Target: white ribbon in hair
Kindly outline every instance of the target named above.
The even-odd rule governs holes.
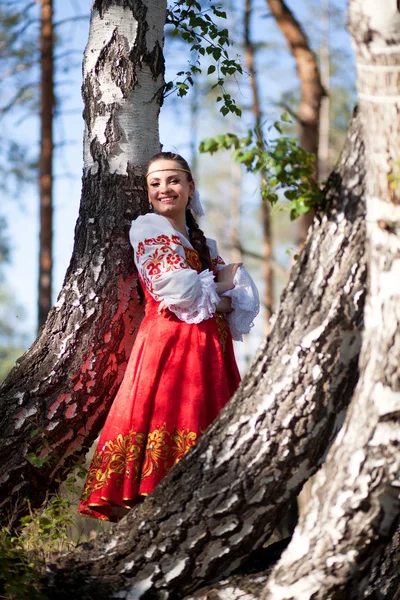
[[[196,189],[192,197],[189,198],[189,201],[187,207],[189,210],[190,208],[197,218],[204,216],[205,214],[203,207],[201,203],[199,193]]]

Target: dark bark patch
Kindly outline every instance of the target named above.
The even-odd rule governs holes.
[[[83,117],[86,123],[89,136],[92,129],[92,124],[96,117],[105,115],[107,110],[105,103],[101,101],[101,94],[99,84],[97,78],[93,78],[90,74],[86,76],[82,89],[82,95],[85,105],[83,113]]]
[[[120,6],[125,9],[125,8],[129,8],[133,14],[136,19],[144,19],[147,12],[147,7],[139,0],[94,0],[93,5],[93,10],[97,10],[102,19],[106,10],[107,11],[110,6]]]

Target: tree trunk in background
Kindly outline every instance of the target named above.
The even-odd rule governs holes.
[[[270,320],[273,312],[274,298],[274,276],[272,266],[272,244],[270,204],[261,198],[261,214],[262,232],[263,236],[262,241],[262,268],[264,287],[264,291],[262,301],[265,312],[265,335],[268,335],[270,328]],[[260,149],[264,149],[264,142],[262,128],[262,114],[260,104],[256,71],[254,63],[255,56],[253,43],[251,39],[250,26],[252,7],[252,0],[245,0],[244,21],[244,37],[245,59],[246,67],[249,74],[252,93],[252,109],[254,117],[256,133]],[[265,173],[261,173],[261,188],[265,177]]]
[[[330,38],[329,17],[329,0],[322,0],[321,30],[322,34],[322,38],[320,50],[320,59],[321,83],[325,91],[325,95],[321,99],[319,122],[319,135],[317,161],[318,161],[318,179],[321,183],[327,180],[330,168],[329,159],[330,118],[330,53],[329,42]]]
[[[395,0],[388,1],[384,7],[364,0],[349,0],[349,26],[356,52],[357,84],[366,150],[366,216],[369,283],[360,366],[360,380],[344,426],[317,478],[307,516],[301,522],[288,549],[268,584],[264,599],[277,600],[358,599],[363,597],[372,566],[380,563],[378,576],[371,579],[367,597],[382,598],[381,593],[389,591],[390,599],[399,598],[399,589],[392,587],[399,575],[385,572],[381,568],[400,564],[398,533],[384,554],[385,546],[392,536],[399,516],[400,456],[399,452],[400,432],[399,418],[400,400],[400,111],[399,79],[400,59],[400,6]]]
[[[267,0],[270,10],[283,34],[291,52],[296,62],[297,70],[301,85],[301,98],[297,116],[299,124],[299,140],[302,148],[318,157],[319,121],[321,100],[324,94],[324,89],[322,85],[317,61],[304,31],[292,12],[283,0]],[[314,210],[299,218],[299,246],[303,244],[306,238],[308,229],[313,220]],[[314,179],[318,180],[317,165]]]
[[[48,590],[51,598],[81,598],[95,594],[99,600],[118,593],[120,598],[181,598],[200,586],[232,571],[246,560],[247,555],[266,540],[307,478],[315,471],[342,419],[358,377],[357,366],[361,332],[366,269],[364,255],[363,156],[359,127],[356,120],[352,126],[346,147],[329,183],[326,204],[293,271],[269,338],[260,348],[238,392],[187,456],[177,464],[142,505],[130,512],[111,532],[59,562]]]
[[[135,334],[142,317],[142,300],[137,290],[137,281],[128,234],[131,220],[147,210],[147,195],[144,189],[143,168],[149,158],[159,150],[158,115],[162,100],[164,63],[162,50],[166,5],[159,0],[94,0],[88,45],[85,52],[83,94],[85,105],[84,173],[80,213],[76,228],[74,250],[61,293],[35,343],[19,361],[0,388],[0,444],[2,460],[0,479],[0,507],[5,521],[14,520],[26,510],[26,500],[34,507],[39,506],[58,478],[63,478],[69,462],[75,463],[98,434],[123,375]]]
[[[39,167],[40,219],[39,262],[38,297],[38,330],[43,325],[51,307],[52,289],[52,273],[53,259],[52,248],[53,226],[53,125],[54,94],[53,49],[54,43],[53,34],[53,0],[40,0],[41,6],[41,33],[40,37],[41,57],[41,104],[40,113],[41,133]]]

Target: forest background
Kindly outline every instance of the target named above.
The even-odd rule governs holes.
[[[266,323],[259,321],[263,340],[238,391],[196,445],[137,509],[106,533],[62,557],[42,583],[50,598],[180,597],[222,578],[222,598],[231,572],[242,597],[250,576],[254,598],[396,598],[399,596],[399,126],[400,4],[391,0],[385,10],[369,0],[349,0],[349,25],[356,54],[359,108],[350,124],[345,145],[323,192],[306,174],[309,157],[287,137],[278,137],[280,128],[292,135],[297,125],[302,147],[318,146],[315,134],[320,124],[319,179],[323,180],[336,156],[350,104],[332,84],[340,66],[348,77],[350,60],[342,36],[343,20],[321,18],[328,5],[310,4],[309,38],[319,30],[322,84],[330,94],[318,114],[323,89],[309,42],[286,9],[286,17],[257,12],[251,1],[225,6],[234,35],[233,62],[223,63],[226,76],[224,96],[211,104],[227,116],[220,127],[199,82],[185,104],[174,104],[172,94],[168,134],[177,150],[191,155],[204,197],[208,198],[210,234],[220,229],[221,252],[242,253],[260,283],[279,271],[283,281],[287,270],[278,261],[280,250],[292,248],[286,261],[294,264],[269,336],[265,337]],[[39,544],[55,535],[61,518],[65,524],[62,498],[55,492],[60,483],[73,476],[99,432],[124,368],[143,310],[127,234],[131,219],[148,209],[141,170],[149,157],[159,149],[157,116],[165,92],[162,47],[166,31],[177,93],[191,89],[184,56],[178,40],[170,40],[173,24],[164,27],[165,4],[161,0],[94,0],[89,41],[85,54],[84,167],[81,208],[73,254],[62,292],[35,342],[2,384],[0,507],[9,527],[1,531],[5,587],[19,590],[15,576],[31,571],[34,587],[46,565],[35,567]],[[51,0],[42,0],[41,85],[38,85],[38,18],[34,2],[8,21],[9,43],[1,39],[9,98],[4,97],[3,114],[29,107],[37,115],[41,90],[40,214],[47,217],[47,248],[40,256],[39,322],[46,319],[44,289],[55,287],[50,278],[50,160],[53,148],[48,118],[64,94],[51,87]],[[310,499],[286,551],[270,575],[244,574],[246,581],[237,581],[237,571],[260,551],[270,554],[276,544],[266,546],[305,483],[318,471]],[[203,145],[212,150],[243,135],[256,122],[255,150],[276,149],[258,171],[258,181],[240,176],[229,155],[203,156],[196,166],[198,135],[226,134]],[[1,178],[23,197],[23,179],[37,180],[37,154],[27,134],[24,148],[3,125],[1,150],[3,174],[13,172],[18,178]],[[293,210],[303,212],[308,201],[318,199],[319,207],[303,249],[296,259],[294,246],[304,238],[306,219],[290,224],[287,203],[275,206],[271,225],[273,245],[266,243],[266,205],[257,201],[257,183],[263,184],[271,200],[280,200],[275,189],[280,177],[296,179],[300,186],[282,190]],[[183,37],[190,37],[180,11],[221,45],[228,38],[186,6],[202,9],[196,0],[177,0],[169,17]],[[291,41],[299,75],[304,75],[299,89],[292,64],[271,33],[267,47],[254,37],[262,23],[277,23]],[[211,42],[191,48],[204,53],[207,91],[216,79],[215,61],[223,52]],[[255,54],[262,111],[255,106],[251,51]],[[54,23],[57,40],[69,22],[75,31],[86,15]],[[266,314],[277,303],[278,286],[263,295]],[[273,81],[288,81],[286,96],[271,95]],[[187,114],[191,135],[176,147]],[[336,64],[333,44],[325,45],[330,31],[337,31]],[[252,29],[247,31],[245,51],[240,44],[249,23],[247,17],[252,6]],[[23,543],[12,528],[23,516]],[[69,147],[61,135],[54,145],[59,153]],[[284,6],[283,0],[266,0],[271,11]],[[11,331],[11,309],[5,312],[4,327]],[[283,237],[285,227],[292,226],[291,246]],[[69,46],[64,55],[68,68],[74,63]],[[214,190],[201,187],[210,174]],[[16,4],[8,1],[0,6],[13,12]],[[63,47],[58,45],[56,62],[63,59]],[[50,513],[45,505],[35,514],[31,512],[48,499]],[[28,123],[27,113],[14,117]],[[247,161],[248,151],[235,156]]]
[[[39,3],[12,3],[13,12],[21,14],[19,24],[3,21],[0,42],[1,195],[0,312],[0,379],[5,376],[15,360],[34,340],[37,330],[37,310],[39,259],[39,214],[38,183],[40,65],[39,60]],[[185,97],[179,99],[176,94],[167,95],[160,116],[160,138],[165,150],[178,151],[191,163],[206,211],[202,225],[208,236],[218,239],[221,254],[229,261],[241,258],[238,248],[245,251],[243,258],[263,292],[263,279],[261,254],[262,238],[259,179],[235,163],[227,150],[213,155],[199,153],[198,146],[202,139],[221,133],[231,132],[242,136],[254,123],[251,82],[244,58],[244,13],[247,3],[233,0],[219,3],[227,15],[226,25],[233,43],[229,53],[241,62],[244,74],[229,78],[225,86],[243,112],[241,118],[231,113],[224,117],[216,100],[218,90],[211,88],[214,82],[205,69],[195,80]],[[53,269],[52,302],[57,298],[71,255],[81,190],[83,119],[81,94],[81,61],[88,34],[90,2],[56,1],[54,5],[55,40],[54,172]],[[289,5],[302,26],[319,62],[324,85],[328,93],[328,152],[320,169],[320,178],[329,172],[341,148],[355,99],[355,67],[346,26],[346,2],[342,0],[304,0]],[[250,27],[265,136],[273,123],[285,112],[296,114],[300,96],[300,84],[294,60],[265,0],[254,0],[251,7]],[[275,309],[295,254],[299,236],[297,221],[290,221],[288,205],[283,196],[272,212],[272,268],[275,280],[273,302]],[[166,62],[166,81],[176,80],[178,72],[186,70],[188,65],[187,43],[167,33],[165,50]],[[266,311],[263,309],[244,345],[240,344],[235,349],[243,372],[265,334]],[[10,56],[7,42],[11,26],[19,32],[16,57]],[[293,117],[287,131],[295,134],[297,120]],[[3,0],[3,17],[11,5]]]

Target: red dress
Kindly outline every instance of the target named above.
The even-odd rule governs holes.
[[[219,313],[198,323],[186,323],[167,308],[160,310],[160,302],[139,271],[146,299],[146,311],[133,348],[124,378],[108,416],[89,470],[86,485],[79,509],[81,514],[108,520],[112,506],[132,507],[140,496],[147,496],[160,481],[197,441],[199,437],[215,418],[238,387],[240,378],[233,351],[232,339],[225,316]],[[201,272],[199,256],[195,250],[184,247],[185,267]],[[152,254],[153,263],[146,274],[155,275],[154,256],[160,257],[160,245]],[[175,262],[169,258],[169,266]],[[159,238],[151,238],[148,243]]]

